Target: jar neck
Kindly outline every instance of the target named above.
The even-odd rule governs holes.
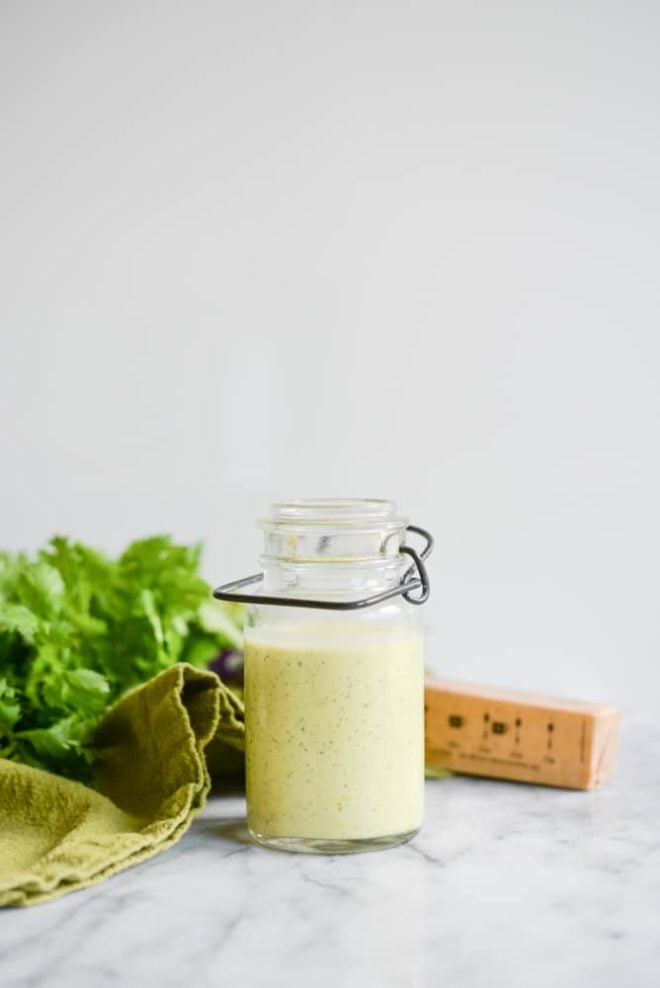
[[[359,597],[387,590],[400,581],[404,563],[399,549],[405,540],[407,520],[399,515],[393,502],[373,499],[314,499],[290,501],[272,505],[268,517],[259,522],[264,536],[264,550],[261,560],[264,576],[264,592],[277,595],[320,597],[336,596]]]
[[[405,568],[405,563],[400,557],[383,560],[352,562],[347,561],[317,562],[295,562],[262,556],[261,560],[264,576],[263,593],[326,598],[352,598],[381,592],[398,584]]]

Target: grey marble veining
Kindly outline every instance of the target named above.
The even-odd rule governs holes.
[[[236,797],[214,797],[188,834],[175,848],[90,890],[26,910],[0,912],[0,984],[5,988],[95,988],[99,986],[205,986],[279,984],[293,986],[449,986],[453,988],[567,986],[655,988],[660,984],[660,727],[646,722],[626,724],[616,776],[601,792],[581,793],[456,777],[428,782],[426,825],[410,845],[388,851],[349,857],[298,856],[269,851],[246,844],[243,801]]]

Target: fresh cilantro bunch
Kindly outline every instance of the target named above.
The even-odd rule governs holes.
[[[212,600],[208,584],[198,575],[200,547],[175,545],[168,536],[157,536],[132,543],[118,559],[112,559],[85,545],[56,536],[35,558],[0,552],[0,756],[87,781],[94,754],[89,740],[105,711],[122,693],[176,662],[187,662],[203,668],[223,649],[241,649],[240,608]]]

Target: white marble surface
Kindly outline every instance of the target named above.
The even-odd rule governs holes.
[[[35,908],[0,912],[0,984],[5,988],[93,988],[97,986],[227,986],[274,985],[354,988],[450,985],[454,988],[604,986],[655,988],[660,984],[660,725],[628,723],[616,775],[603,790],[591,793],[568,792],[456,777],[427,783],[427,815],[424,830],[410,845],[390,851],[350,857],[306,857],[268,851],[246,844],[241,798],[215,797],[182,841],[168,852],[95,888]]]

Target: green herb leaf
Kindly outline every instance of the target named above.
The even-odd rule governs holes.
[[[26,643],[33,644],[35,635],[39,627],[40,622],[36,615],[27,607],[23,604],[5,603],[0,602],[0,630],[7,632],[16,632]]]

